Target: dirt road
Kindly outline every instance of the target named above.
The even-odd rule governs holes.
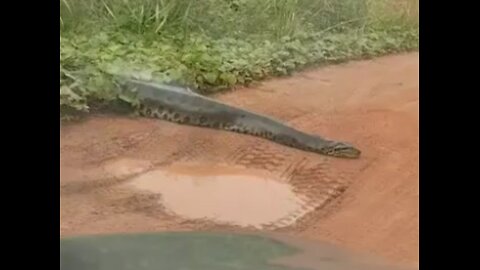
[[[418,113],[418,53],[412,53],[322,68],[301,73],[289,78],[268,81],[255,88],[241,89],[214,97],[227,103],[276,117],[299,129],[337,140],[350,142],[362,150],[362,158],[357,160],[334,159],[281,146],[262,139],[221,131],[178,125],[162,121],[124,117],[98,116],[81,123],[66,125],[61,128],[61,235],[143,231],[188,230],[274,230],[311,239],[324,240],[357,250],[370,252],[401,262],[418,263],[418,208],[419,198],[418,175]],[[216,175],[234,175],[239,169],[245,179],[253,177],[271,179],[284,186],[275,188],[277,197],[261,201],[262,188],[234,187],[240,180],[216,180],[222,186],[209,186],[204,197],[194,192],[198,186],[192,178],[211,179]],[[179,180],[173,184],[183,183],[182,188],[162,187],[164,193],[133,188],[131,182],[148,172],[159,181],[176,173],[189,174],[190,180]],[[203,211],[222,205],[221,209],[212,210],[220,219],[228,212],[232,213],[226,220],[240,219],[243,223],[218,222],[205,214],[205,218],[188,218],[193,208]],[[298,196],[299,206],[289,205],[289,213],[282,214],[278,201],[281,196],[291,196],[282,187],[287,187]],[[257,214],[274,212],[279,214],[259,227],[247,226],[253,208]],[[180,204],[176,210],[159,201],[172,199],[172,205]],[[272,187],[265,185],[265,197],[273,196]],[[184,200],[179,202],[175,192],[181,192]],[[202,203],[202,198],[210,199],[209,203]],[[247,198],[249,209],[243,209]],[[162,173],[154,172],[162,168]]]

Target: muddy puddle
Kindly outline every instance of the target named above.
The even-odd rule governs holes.
[[[170,212],[188,219],[208,219],[220,223],[261,228],[266,225],[278,224],[280,220],[284,226],[293,223],[302,209],[303,201],[301,197],[294,193],[291,186],[262,171],[224,166],[214,165],[184,164],[178,164],[161,169],[148,172],[133,179],[127,184],[132,188],[142,191],[156,193],[161,195],[160,203]]]

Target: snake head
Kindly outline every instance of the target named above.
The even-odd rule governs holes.
[[[359,158],[361,154],[361,151],[357,149],[353,146],[347,143],[341,142],[331,142],[326,145],[326,146],[322,147],[322,152],[327,155],[332,156],[344,158]]]

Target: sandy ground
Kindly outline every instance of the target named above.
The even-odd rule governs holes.
[[[186,126],[155,120],[113,116],[97,116],[82,122],[61,126],[61,236],[117,232],[203,230],[256,230],[220,224],[207,220],[193,220],[174,215],[158,203],[159,195],[126,188],[125,184],[138,174],[179,163],[222,164],[266,171],[292,186],[295,192],[305,197],[306,214],[291,224],[284,220],[263,228],[309,239],[326,241],[356,250],[370,252],[398,262],[418,264],[418,220],[419,188],[418,183],[419,133],[418,53],[412,53],[322,68],[300,73],[292,77],[267,81],[256,87],[229,92],[214,97],[224,102],[278,118],[299,129],[337,140],[350,142],[363,151],[359,160],[349,160],[330,158],[285,147],[262,139],[226,132]]]

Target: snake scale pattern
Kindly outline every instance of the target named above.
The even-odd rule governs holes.
[[[222,103],[216,100],[198,94],[187,88],[135,80],[128,80],[123,85],[125,89],[134,90],[141,104],[139,111],[141,115],[145,117],[161,119],[176,123],[217,129],[240,133],[263,138],[285,146],[329,156],[354,159],[360,157],[361,151],[348,143],[339,141],[329,140],[316,135],[305,133],[275,119]]]

